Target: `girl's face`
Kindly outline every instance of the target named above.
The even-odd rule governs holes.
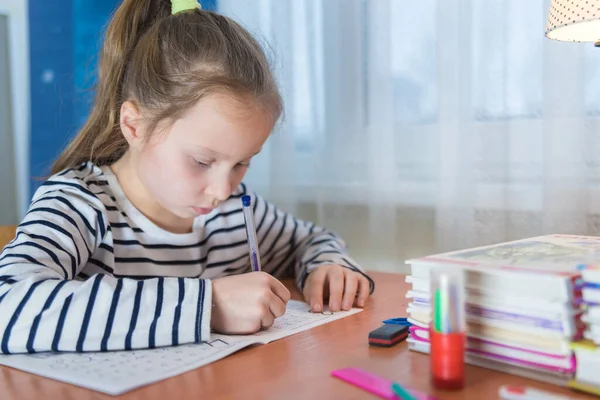
[[[208,213],[220,203],[227,199],[243,179],[253,156],[259,153],[273,128],[274,122],[269,113],[264,110],[241,103],[223,95],[212,95],[203,99],[165,131],[154,135],[137,152],[135,166],[140,181],[155,204],[152,208],[171,213],[170,217],[186,220]]]

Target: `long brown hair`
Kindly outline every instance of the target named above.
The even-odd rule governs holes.
[[[129,99],[144,112],[146,127],[152,133],[162,121],[172,122],[206,95],[217,92],[228,92],[239,98],[253,98],[277,120],[282,112],[282,100],[267,59],[260,45],[245,28],[227,17],[199,9],[186,11],[171,15],[171,0],[124,0],[111,18],[99,58],[98,79],[94,104],[86,123],[53,165],[51,174],[91,161],[98,165],[112,164],[126,152],[128,145],[119,128],[119,116],[122,103]]]

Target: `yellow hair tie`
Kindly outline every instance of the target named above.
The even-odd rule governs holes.
[[[201,7],[198,1],[194,0],[171,0],[171,10],[173,15],[183,11],[192,10],[201,8]]]

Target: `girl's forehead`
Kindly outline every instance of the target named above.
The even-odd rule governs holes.
[[[249,102],[245,108],[243,103],[218,96],[209,96],[200,101],[172,125],[171,133],[175,139],[184,143],[190,150],[201,149],[208,149],[215,153],[227,156],[236,157],[242,153],[250,156],[259,150],[267,139],[274,125],[273,117],[266,111]]]

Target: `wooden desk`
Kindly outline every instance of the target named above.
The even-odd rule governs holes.
[[[467,366],[467,385],[465,390],[458,392],[435,391],[429,385],[429,356],[408,351],[406,342],[389,349],[369,347],[367,341],[368,332],[380,326],[383,319],[404,316],[408,301],[403,297],[409,286],[404,281],[404,276],[396,274],[372,273],[376,283],[376,291],[363,312],[263,346],[248,348],[217,362],[187,373],[122,395],[119,400],[148,400],[171,399],[175,400],[222,399],[368,399],[376,397],[330,376],[330,371],[341,367],[360,367],[394,380],[409,387],[434,395],[440,399],[497,399],[498,388],[505,383],[522,384],[564,394],[579,399],[593,399],[593,397],[573,392],[553,386],[477,367]],[[62,400],[74,399],[83,400],[114,399],[114,397],[37,376],[5,367],[0,367],[0,398],[15,400],[27,399]],[[296,292],[295,299],[301,298]]]

